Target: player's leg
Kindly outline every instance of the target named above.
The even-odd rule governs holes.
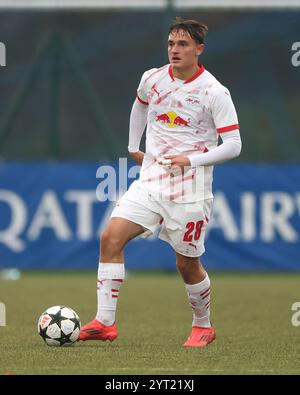
[[[190,305],[193,311],[192,334],[184,345],[186,346],[201,347],[210,343],[215,337],[215,333],[210,321],[210,281],[209,277],[201,263],[199,258],[205,250],[204,245],[205,232],[209,221],[212,200],[196,202],[189,204],[181,204],[169,202],[164,205],[164,217],[165,227],[159,237],[170,243],[176,253],[177,267],[184,281],[187,292]]]
[[[124,260],[123,249],[128,241],[145,232],[145,230],[142,226],[131,221],[127,219],[119,217],[114,217],[110,219],[110,220],[103,232],[102,231],[100,246],[100,262],[120,263],[124,264]]]
[[[117,303],[119,292],[125,276],[124,260],[123,249],[129,240],[144,232],[144,228],[142,226],[123,218],[115,217],[109,221],[101,236],[100,247],[100,257],[97,280],[97,313],[95,319],[81,328],[79,340],[114,340],[117,336],[117,328],[115,322]]]
[[[185,256],[179,253],[176,253],[176,264],[179,271],[183,279],[186,284],[195,284],[201,282],[206,278],[207,274],[203,266],[202,265],[199,257],[195,257]]]
[[[101,244],[100,259],[98,271],[97,292],[97,310],[96,319],[82,328],[80,334],[80,340],[87,340],[91,339],[104,340],[114,340],[117,336],[117,330],[115,322],[116,309],[120,288],[125,276],[124,260],[123,249],[129,240],[145,232],[148,234],[154,233],[159,225],[162,216],[157,211],[156,203],[149,202],[148,194],[142,189],[136,180],[119,201],[113,211],[109,222],[102,234],[101,239]]]
[[[116,217],[112,217],[101,235],[100,248],[100,257],[98,270],[97,289],[97,295],[98,305],[96,319],[105,325],[109,326],[114,324],[115,320],[116,310],[117,303],[120,289],[125,277],[125,270],[123,249],[128,242],[145,231],[142,226],[124,218]]]
[[[192,326],[207,327],[211,327],[210,318],[210,311],[209,307],[210,301],[210,282],[209,277],[201,263],[199,257],[191,257],[176,253],[176,264],[185,284],[188,296],[189,303],[193,311],[193,319]]]
[[[176,259],[177,267],[184,281],[188,296],[189,303],[193,311],[192,333],[188,339],[183,345],[187,347],[202,347],[207,345],[215,339],[215,332],[210,321],[210,280],[208,275],[201,263],[199,258],[186,256],[176,253]]]

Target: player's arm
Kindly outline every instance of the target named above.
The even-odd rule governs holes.
[[[200,154],[193,154],[188,157],[192,167],[216,165],[239,156],[241,149],[241,141],[237,114],[229,92],[225,87],[221,86],[213,95],[211,101],[211,113],[217,132],[221,137],[223,143],[222,144],[207,152]]]
[[[165,156],[164,159],[159,163],[163,165],[174,166],[178,166],[182,168],[187,167],[209,166],[218,164],[234,158],[240,154],[241,150],[241,140],[239,130],[234,130],[222,135],[222,139],[223,143],[217,147],[208,152],[202,153],[198,153],[187,156],[181,155],[173,155]]]
[[[147,123],[148,105],[142,102],[138,99],[136,99],[133,105],[130,116],[129,129],[129,143],[128,148],[129,154],[137,163],[141,165],[143,161],[144,153],[139,149],[141,140]]]
[[[223,143],[210,151],[200,154],[195,154],[188,156],[191,167],[206,166],[215,165],[221,163],[239,156],[241,149],[241,140],[239,130],[235,129],[234,131],[229,131],[225,133],[221,136]]]
[[[210,151],[202,153],[197,153],[186,156],[181,155],[177,156],[166,156],[165,160],[170,161],[168,166],[179,166],[182,168],[186,166],[196,167],[201,166],[209,166],[221,163],[239,156],[241,149],[241,140],[237,115],[236,111],[229,92],[225,87],[220,87],[217,92],[213,95],[211,102],[211,112],[216,128],[217,133],[221,136],[223,143]]]

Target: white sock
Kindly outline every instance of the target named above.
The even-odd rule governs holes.
[[[193,321],[192,326],[203,327],[211,327],[210,318],[210,280],[207,274],[205,279],[199,283],[195,284],[185,284],[188,296],[189,303],[193,311]]]
[[[125,268],[123,263],[105,263],[99,262],[97,285],[97,303],[98,307],[97,312],[96,319],[105,325],[112,325],[115,321],[116,309],[119,291],[125,276]]]

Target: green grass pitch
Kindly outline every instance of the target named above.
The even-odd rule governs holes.
[[[212,318],[217,334],[217,340],[204,349],[184,348],[182,344],[190,333],[191,313],[183,283],[178,274],[140,273],[130,273],[121,289],[117,315],[119,338],[113,342],[79,342],[69,348],[48,347],[37,334],[37,319],[44,310],[53,305],[62,304],[73,308],[79,315],[83,324],[94,318],[96,306],[96,270],[93,272],[23,273],[21,279],[16,281],[0,280],[0,301],[6,304],[7,327],[0,327],[0,374],[74,374],[129,375],[248,374],[300,374],[300,326],[293,326],[291,320],[293,313],[291,307],[294,302],[300,301],[300,274],[211,274],[212,288]]]

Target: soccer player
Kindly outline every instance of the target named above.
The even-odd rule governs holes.
[[[241,150],[241,142],[236,112],[229,91],[197,60],[204,50],[204,39],[208,30],[206,26],[196,21],[177,18],[169,29],[168,44],[169,64],[146,71],[142,76],[130,117],[128,150],[132,158],[142,165],[139,180],[133,182],[128,190],[119,200],[101,237],[101,250],[98,274],[98,310],[94,320],[82,327],[79,340],[114,340],[117,336],[117,328],[115,318],[117,301],[125,273],[123,250],[128,241],[139,235],[152,234],[159,226],[161,229],[159,237],[169,243],[175,251],[177,267],[184,281],[193,316],[191,334],[183,345],[187,347],[205,347],[217,337],[210,319],[210,279],[199,258],[205,250],[204,245],[205,232],[209,222],[213,200],[212,189],[213,166],[238,156]],[[139,150],[140,142],[146,126],[146,149],[144,153]],[[218,145],[219,135],[222,139],[222,144]]]

